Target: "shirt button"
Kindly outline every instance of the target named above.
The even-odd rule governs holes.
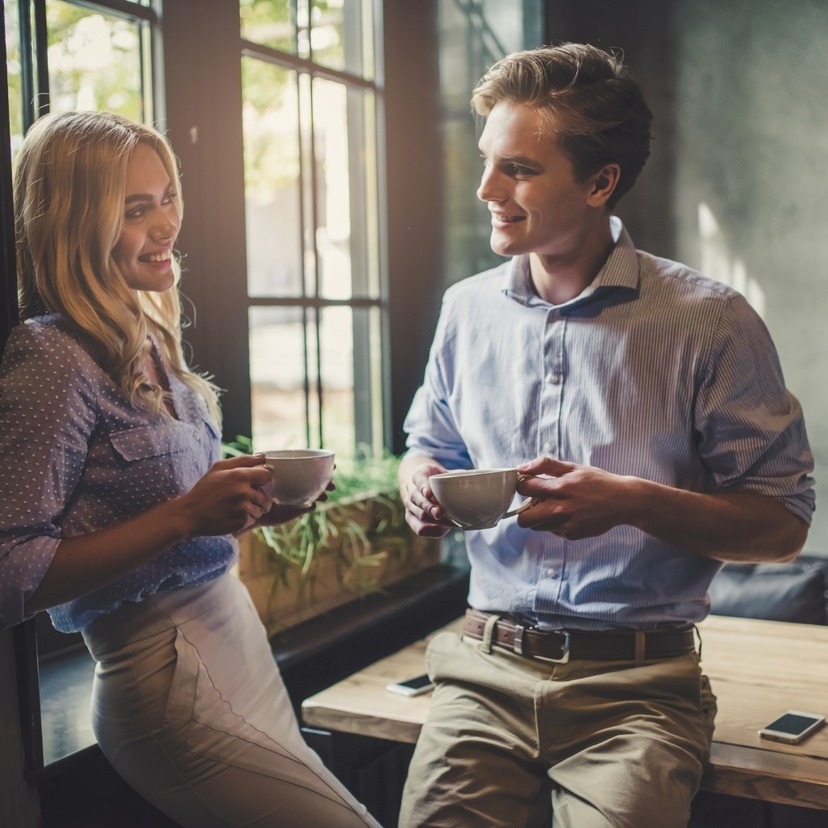
[[[561,381],[561,375],[553,373],[548,376],[548,382],[551,384],[559,384]]]

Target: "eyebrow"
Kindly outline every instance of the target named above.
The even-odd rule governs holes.
[[[138,202],[152,201],[154,197],[152,194],[137,193],[126,196],[125,203],[128,204]],[[175,190],[174,186],[171,181],[165,190],[165,194],[170,192]]]

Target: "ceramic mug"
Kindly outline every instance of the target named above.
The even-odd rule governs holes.
[[[318,449],[286,449],[265,451],[265,465],[270,471],[273,477],[271,492],[273,501],[282,505],[298,507],[307,507],[313,504],[326,489],[333,475],[335,455],[333,451]]]
[[[531,498],[514,510],[509,510],[521,478],[515,467],[502,469],[462,470],[436,474],[429,477],[429,484],[436,499],[451,522],[457,527],[465,530],[490,528],[496,525],[500,520],[520,513],[532,504]]]

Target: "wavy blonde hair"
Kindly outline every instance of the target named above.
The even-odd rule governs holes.
[[[155,130],[108,112],[74,112],[43,116],[30,128],[16,159],[14,190],[19,305],[22,320],[46,313],[58,313],[68,325],[86,336],[100,365],[122,389],[129,399],[153,412],[165,412],[164,393],[150,382],[141,367],[148,335],[154,334],[166,365],[189,387],[203,397],[215,419],[220,422],[217,389],[209,379],[189,371],[182,349],[180,300],[179,296],[180,262],[173,258],[174,287],[161,293],[130,289],[111,255],[123,227],[127,174],[131,154],[139,144],[147,144],[157,153],[169,176],[183,212],[176,159],[164,136]]]

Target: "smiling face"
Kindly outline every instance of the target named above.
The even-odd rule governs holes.
[[[489,114],[479,144],[485,167],[477,194],[489,207],[492,228],[490,244],[495,253],[506,256],[531,253],[554,258],[568,258],[575,255],[586,234],[600,222],[607,222],[602,202],[595,197],[595,175],[584,181],[577,181],[570,159],[558,143],[554,130],[554,116],[527,105],[504,99],[495,105]]]
[[[173,286],[172,249],[180,228],[181,222],[177,190],[157,152],[146,143],[139,143],[132,153],[128,165],[122,230],[112,253],[113,258],[129,287],[136,290],[153,291],[164,291]]]

